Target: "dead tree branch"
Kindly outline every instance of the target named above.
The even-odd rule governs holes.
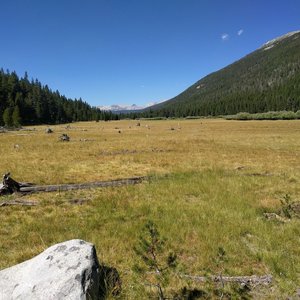
[[[214,275],[209,277],[201,276],[196,276],[184,274],[180,274],[178,275],[182,278],[186,278],[192,280],[196,282],[203,283],[209,280],[213,281],[214,282],[221,282],[222,284],[227,283],[236,283],[254,285],[260,285],[260,284],[264,285],[268,285],[272,283],[272,275],[269,274],[261,276],[256,275],[248,276],[214,276]]]

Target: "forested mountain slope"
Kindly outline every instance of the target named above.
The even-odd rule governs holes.
[[[253,113],[270,111],[289,110],[295,111],[300,109],[300,31],[295,31],[268,42],[257,50],[236,62],[224,68],[205,77],[194,84],[176,97],[167,101],[151,107],[144,111],[144,116],[167,116],[219,115],[234,114],[240,112],[246,112]]]

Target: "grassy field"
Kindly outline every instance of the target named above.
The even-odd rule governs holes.
[[[143,280],[132,268],[139,259],[133,249],[147,220],[152,220],[166,239],[166,251],[172,250],[177,253],[181,272],[194,275],[213,274],[233,275],[272,274],[274,278],[273,286],[252,292],[253,299],[284,299],[295,294],[300,285],[300,217],[292,210],[292,218],[287,218],[286,210],[281,201],[288,198],[293,202],[300,202],[300,121],[253,121],[201,120],[140,121],[140,126],[136,126],[137,121],[96,122],[51,126],[55,133],[45,134],[46,126],[29,127],[21,131],[0,133],[1,173],[11,171],[13,179],[40,184],[77,183],[146,175],[151,177],[141,185],[67,192],[34,194],[25,198],[38,201],[40,205],[33,207],[1,207],[0,246],[0,269],[16,264],[32,257],[51,245],[68,239],[79,238],[95,243],[100,261],[119,270],[123,283],[122,299],[147,299]],[[167,290],[170,294],[183,286],[195,286],[175,277],[168,283]],[[264,217],[264,212],[277,213],[281,219],[268,220]],[[67,201],[77,199],[90,200],[81,205],[73,205]],[[66,132],[70,137],[70,142],[59,142],[59,136]],[[7,201],[15,196],[3,197]],[[224,253],[220,261],[220,248]]]

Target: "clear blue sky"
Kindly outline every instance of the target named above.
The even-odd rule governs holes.
[[[27,70],[30,78],[38,78],[41,82],[71,98],[82,98],[92,105],[133,104],[143,105],[150,102],[165,100],[176,95],[202,77],[227,65],[244,56],[259,47],[268,40],[291,31],[300,30],[300,0],[292,0],[161,0],[18,0],[10,1],[0,0],[0,67],[15,71],[22,77]]]

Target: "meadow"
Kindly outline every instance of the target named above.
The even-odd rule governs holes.
[[[300,218],[296,210],[288,217],[285,210],[290,208],[284,200],[300,203],[300,120],[284,121],[232,121],[220,119],[199,119],[195,120],[129,120],[105,122],[86,122],[52,126],[53,133],[45,134],[46,126],[26,127],[22,130],[0,133],[1,174],[10,171],[13,178],[19,181],[41,184],[79,183],[139,176],[150,176],[140,185],[64,192],[30,194],[25,199],[37,201],[39,205],[34,207],[0,206],[0,269],[14,265],[32,257],[55,243],[75,238],[80,238],[95,244],[100,262],[118,269],[122,279],[121,299],[146,299],[144,279],[133,270],[139,258],[134,250],[144,225],[149,219],[155,223],[161,235],[166,238],[166,251],[173,250],[178,256],[180,272],[193,275],[217,274],[230,275],[255,275],[273,274],[273,286],[254,290],[250,297],[261,299],[283,299],[295,295],[300,286]],[[206,288],[173,276],[165,288],[171,294],[183,286]],[[267,212],[279,214],[280,219],[270,220],[263,215]],[[60,142],[59,137],[63,132],[70,136],[70,142]],[[73,205],[69,200],[85,200],[81,205]],[[10,200],[18,196],[4,196],[0,201]]]

